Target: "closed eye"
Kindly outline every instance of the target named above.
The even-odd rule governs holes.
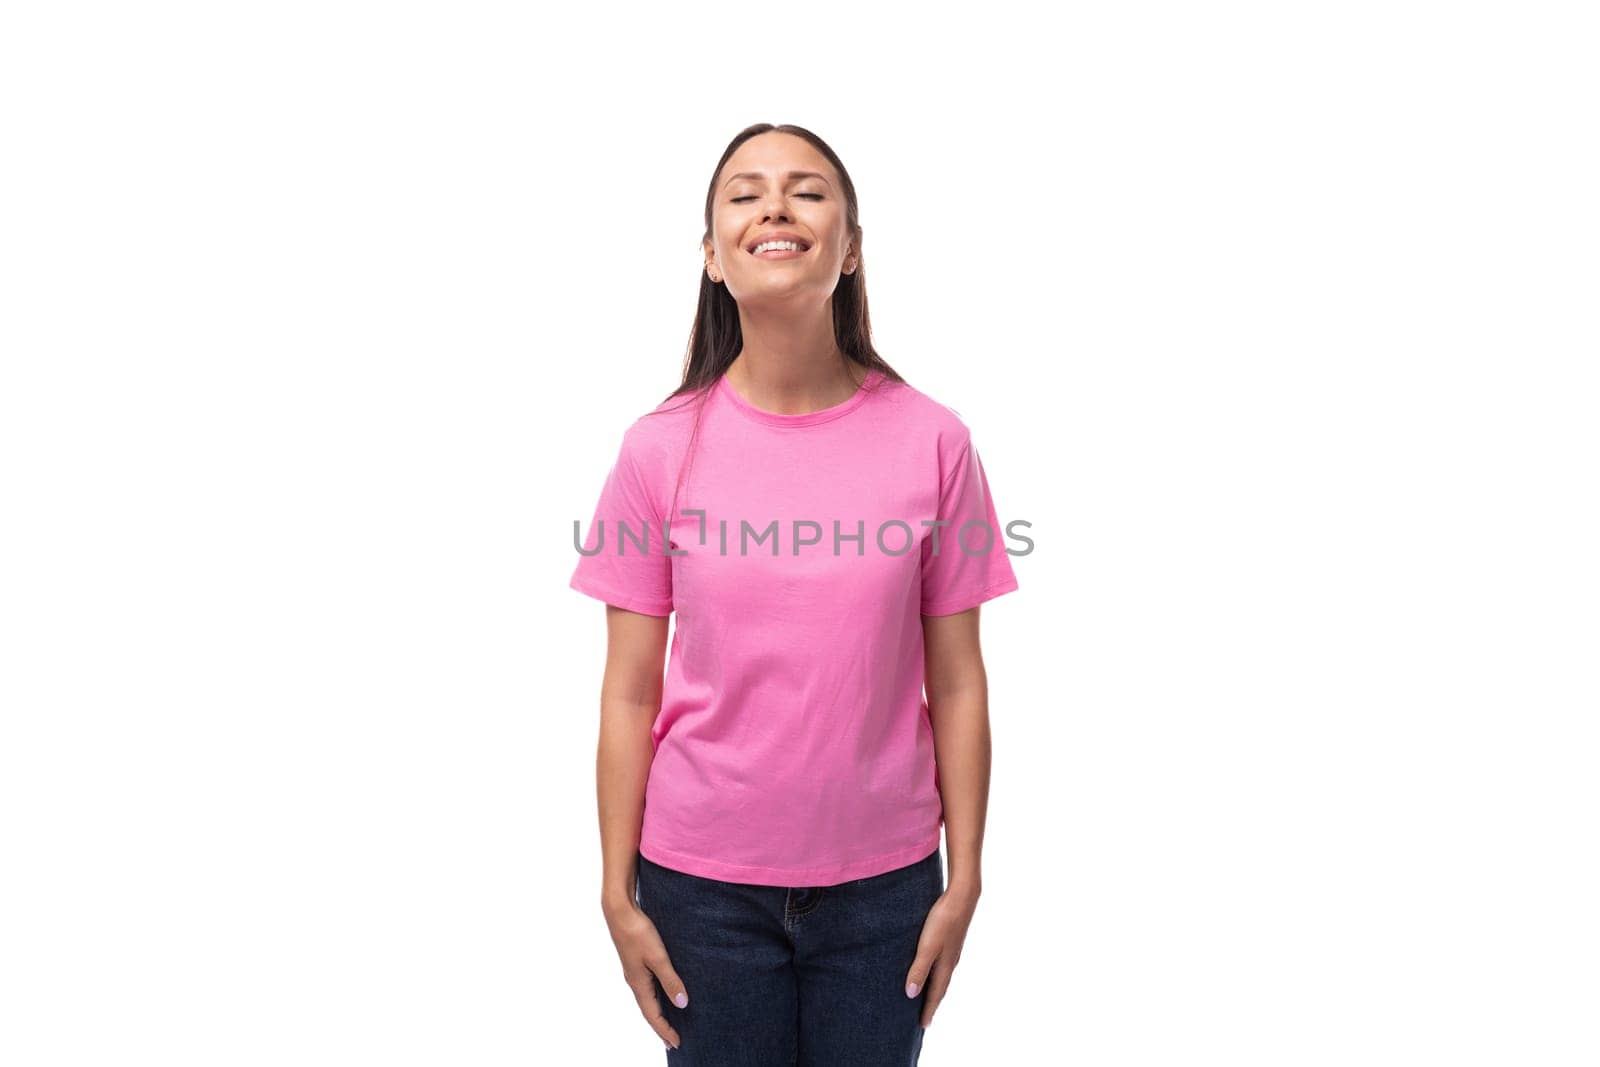
[[[819,201],[826,198],[822,194],[808,193],[793,194],[800,198],[808,198]],[[738,197],[732,198],[730,202],[737,203],[748,200],[758,199],[752,195]]]

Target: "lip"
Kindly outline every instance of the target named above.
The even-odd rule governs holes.
[[[788,252],[772,253],[758,258],[770,258],[774,259],[789,258],[807,253],[812,249],[812,243],[799,235],[788,231],[774,231],[761,235],[746,246],[747,253],[754,255],[754,250],[763,243],[774,240],[789,241],[799,244],[802,249],[797,252]]]

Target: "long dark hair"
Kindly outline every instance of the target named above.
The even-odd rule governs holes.
[[[836,342],[846,359],[870,371],[880,371],[885,380],[904,383],[905,379],[879,355],[872,342],[865,275],[865,259],[859,247],[862,232],[857,194],[849,173],[832,148],[815,133],[798,125],[758,123],[741,130],[728,144],[712,172],[705,200],[703,243],[712,239],[717,179],[728,160],[743,143],[755,136],[770,132],[787,133],[805,139],[827,159],[839,177],[846,210],[846,224],[857,246],[855,271],[841,275],[832,297],[832,313]],[[696,398],[702,407],[707,394],[736,358],[744,345],[737,303],[722,282],[714,282],[703,268],[700,272],[698,304],[683,365],[681,385],[661,401],[662,405],[676,397]],[[701,417],[698,409],[688,451],[691,456]],[[681,487],[684,473],[681,469],[677,483]]]

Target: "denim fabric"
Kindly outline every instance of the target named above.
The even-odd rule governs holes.
[[[926,993],[908,999],[904,991],[924,920],[945,887],[942,847],[925,858],[890,872],[826,887],[780,887],[727,882],[678,872],[638,855],[638,903],[657,929],[689,997],[687,1008],[675,1007],[655,982],[656,997],[680,1038],[680,1048],[666,1052],[671,1067],[900,1067],[917,1064],[923,1039],[920,1017]]]

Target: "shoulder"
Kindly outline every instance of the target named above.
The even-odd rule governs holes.
[[[887,425],[891,420],[896,433],[906,439],[922,443],[936,459],[941,476],[957,468],[971,445],[972,437],[971,428],[957,410],[908,383],[885,380],[881,385],[883,392],[880,402],[883,406],[882,414]]]
[[[682,455],[693,431],[702,396],[699,392],[671,395],[635,418],[624,428],[621,439],[621,452],[624,458],[644,469],[651,469]]]

